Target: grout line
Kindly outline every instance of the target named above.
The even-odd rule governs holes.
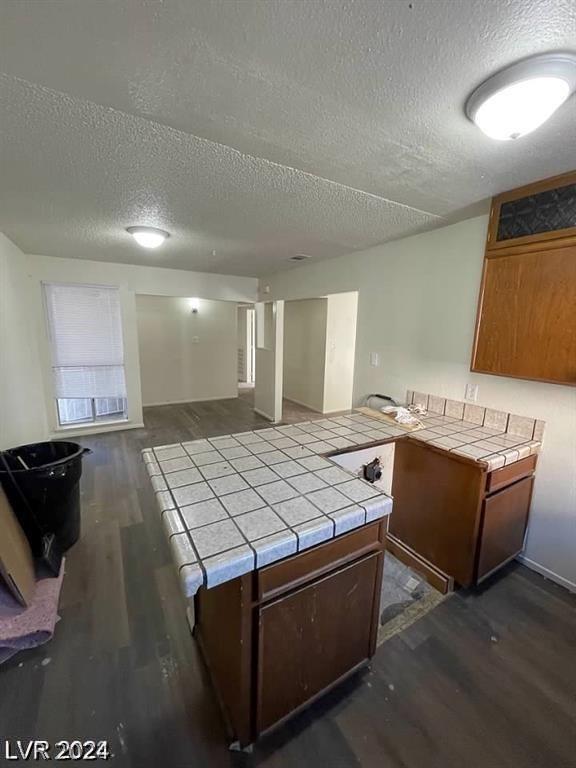
[[[246,480],[243,474],[255,470],[238,470],[230,463],[236,459],[230,459],[223,455],[222,451],[232,449],[228,448],[219,449],[217,444],[210,442],[210,438],[197,438],[207,442],[207,449],[195,454],[189,454],[182,443],[174,443],[174,447],[179,447],[184,451],[184,456],[172,458],[176,459],[187,457],[194,466],[166,473],[161,464],[155,448],[151,449],[154,460],[159,469],[161,477],[167,486],[166,475],[194,468],[201,477],[193,482],[174,489],[167,487],[166,491],[171,499],[196,558],[203,575],[204,584],[207,584],[207,573],[200,557],[192,535],[193,531],[231,520],[244,543],[251,550],[254,557],[254,568],[258,568],[258,559],[256,551],[252,543],[266,538],[270,536],[285,533],[292,534],[296,539],[297,552],[301,552],[302,539],[293,524],[289,524],[279,511],[273,506],[292,499],[305,499],[318,511],[318,515],[302,522],[300,525],[305,525],[315,520],[330,520],[331,528],[331,538],[336,537],[336,520],[329,515],[339,513],[349,507],[363,510],[363,521],[361,525],[366,524],[368,510],[365,505],[369,503],[377,496],[359,501],[355,501],[344,495],[346,504],[330,512],[326,512],[310,498],[308,493],[302,492],[290,483],[291,479],[306,476],[313,476],[324,467],[314,470],[310,469],[303,464],[302,460],[315,458],[333,467],[334,463],[321,454],[310,452],[311,456],[295,458],[289,455],[282,449],[272,443],[267,439],[254,443],[245,444],[233,438],[238,445],[246,451],[246,457],[237,457],[236,461],[245,458],[254,458],[262,464],[257,469],[269,469],[278,479],[258,486],[252,485],[249,480]],[[215,493],[211,483],[220,477],[208,478],[204,476],[203,470],[220,463],[225,465],[232,470],[229,474],[222,476],[232,478],[237,475],[247,486],[241,492],[250,490],[262,501],[262,505],[233,516],[222,502],[222,498],[230,496],[239,491],[230,491],[226,493]],[[197,485],[200,481],[204,483],[212,494],[211,498],[192,502],[182,506],[193,506],[210,501],[216,501],[226,516],[219,520],[189,529],[184,520],[180,506],[176,502],[174,493],[177,489]],[[254,512],[261,511],[265,509],[269,509],[278,516],[285,526],[282,530],[251,540],[241,529],[236,519]],[[263,463],[261,457],[272,452],[276,452],[286,458],[281,462],[289,461],[302,467],[305,471],[298,475],[293,475],[289,478],[283,477],[273,468],[277,465]],[[353,434],[359,434],[361,438],[367,437],[361,432],[375,429],[382,430],[382,425],[379,420],[363,414],[355,414],[356,418],[347,417],[353,426],[351,430]],[[258,490],[278,482],[284,483],[296,495],[278,502],[268,502]],[[216,454],[219,458],[209,464],[198,465],[193,457],[209,451]],[[269,450],[257,454],[252,452],[251,446],[262,445],[262,441],[269,446]],[[219,551],[208,557],[216,557],[238,548],[242,543]],[[348,448],[357,448],[358,444],[343,436]],[[296,444],[290,448],[309,450],[306,445]],[[325,490],[332,487],[338,491],[339,482],[333,486],[325,485],[320,490]],[[314,433],[307,432],[299,429],[302,434],[314,438]],[[359,478],[351,474],[343,483]],[[321,440],[330,447],[334,448],[328,440]],[[282,439],[291,439],[282,433]],[[290,427],[298,429],[297,425],[289,425]],[[163,510],[160,517],[163,518],[164,512],[169,510]],[[227,434],[222,436],[224,440],[228,438]],[[321,427],[327,431],[330,431],[328,427]],[[446,398],[444,404],[444,414],[446,407]],[[427,405],[429,401],[429,395],[427,395]],[[342,436],[335,435],[339,440]],[[163,461],[170,461],[170,459],[163,459]]]
[[[190,544],[196,557],[196,563],[182,564],[178,570],[179,574],[186,565],[194,565],[197,563],[202,572],[204,585],[207,583],[207,575],[196,547],[185,524],[185,522],[181,514],[179,505],[177,504],[174,496],[166,481],[166,477],[159,462],[158,463],[159,467],[168,489],[167,491],[172,499],[175,506],[175,509],[181,521]],[[161,511],[161,524],[164,529],[163,513]],[[170,543],[171,536],[167,536]]]

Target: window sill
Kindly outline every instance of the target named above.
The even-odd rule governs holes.
[[[104,421],[83,425],[72,425],[58,426],[53,429],[52,435],[56,437],[61,437],[64,435],[80,435],[97,434],[103,432],[119,431],[128,429],[143,428],[144,424],[141,422],[134,422],[128,418],[121,420],[114,420]]]

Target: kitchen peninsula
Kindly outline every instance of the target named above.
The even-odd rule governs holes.
[[[186,597],[195,597],[197,638],[201,646],[236,744],[242,748],[363,665],[375,652],[382,565],[392,498],[378,488],[336,465],[329,457],[339,452],[396,442],[442,453],[478,472],[484,482],[500,470],[538,453],[542,426],[533,420],[409,392],[410,403],[425,398],[424,430],[410,434],[372,414],[356,412],[333,418],[146,449],[143,454]]]

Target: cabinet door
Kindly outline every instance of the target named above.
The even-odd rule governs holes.
[[[522,551],[530,506],[534,476],[526,478],[487,498],[484,502],[477,575],[478,581],[485,577],[501,565]]]
[[[473,371],[521,378],[571,384],[576,384],[576,245],[486,256],[472,364]]]
[[[379,577],[383,555],[379,553],[368,556],[284,597],[278,599],[261,608],[259,614],[258,680],[257,707],[258,733],[263,731],[289,714],[335,682],[373,654],[379,597]]]

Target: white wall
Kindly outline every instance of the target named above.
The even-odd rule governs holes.
[[[283,373],[284,301],[279,301],[256,304],[256,353],[254,403],[254,407],[257,412],[274,422],[281,421],[282,415]]]
[[[107,429],[120,429],[142,425],[142,404],[135,294],[196,297],[234,302],[253,302],[256,297],[257,281],[253,278],[208,274],[176,270],[22,254],[9,240],[3,237],[3,252],[7,249],[20,256],[25,266],[17,273],[11,270],[2,284],[12,303],[2,302],[2,340],[19,338],[22,317],[32,323],[30,334],[36,346],[28,365],[22,363],[13,377],[3,378],[5,388],[23,388],[28,398],[27,389],[41,384],[43,397],[37,397],[38,413],[26,417],[30,425],[40,422],[49,433],[54,434],[57,426],[50,367],[50,352],[45,323],[42,293],[42,282],[80,283],[118,286],[120,290],[128,404],[128,424],[122,423]],[[70,434],[105,431],[100,425],[66,432]],[[14,344],[9,355],[21,354],[20,345]],[[10,270],[15,262],[13,254],[9,260]],[[27,430],[21,425],[17,428],[24,434]],[[10,419],[15,419],[14,413],[10,413]],[[8,425],[13,433],[16,427]]]
[[[10,240],[0,233],[0,449],[46,439],[47,432],[41,375],[38,366],[38,350],[33,319],[30,314],[30,302],[31,282],[27,270],[26,257]]]
[[[352,408],[353,395],[355,351],[358,295],[355,291],[350,293],[332,294],[327,297],[326,335],[326,347],[323,402],[323,413],[331,413]]]
[[[33,255],[28,257],[33,273],[41,279],[64,280],[63,276],[67,276],[67,282],[73,282],[112,285],[125,287],[133,293],[149,295],[198,297],[208,299],[242,302],[256,300],[257,279],[252,278],[193,272],[189,271],[103,262],[78,259],[70,259]]]
[[[486,237],[487,217],[483,216],[427,233],[396,241],[358,253],[308,265],[261,279],[261,286],[271,286],[267,298],[297,299],[355,290],[359,292],[354,389],[355,402],[359,403],[365,394],[379,391],[402,399],[407,388],[463,400],[466,381],[479,384],[478,402],[483,405],[543,419],[547,422],[543,450],[539,462],[525,557],[533,566],[572,588],[576,588],[576,388],[469,373],[477,301]],[[380,353],[380,368],[370,367],[369,358],[371,350]]]
[[[147,296],[137,295],[136,308],[139,347],[140,371],[143,406],[236,397],[237,393],[237,304],[232,302],[200,300],[198,313],[191,313],[189,299],[160,296]]]
[[[357,292],[350,292],[318,298],[285,302],[284,343],[284,397],[322,413],[330,413],[349,409],[352,405],[356,330]]]
[[[288,399],[319,412],[324,412],[325,363],[328,301],[324,298],[285,302],[284,315],[283,396]]]

